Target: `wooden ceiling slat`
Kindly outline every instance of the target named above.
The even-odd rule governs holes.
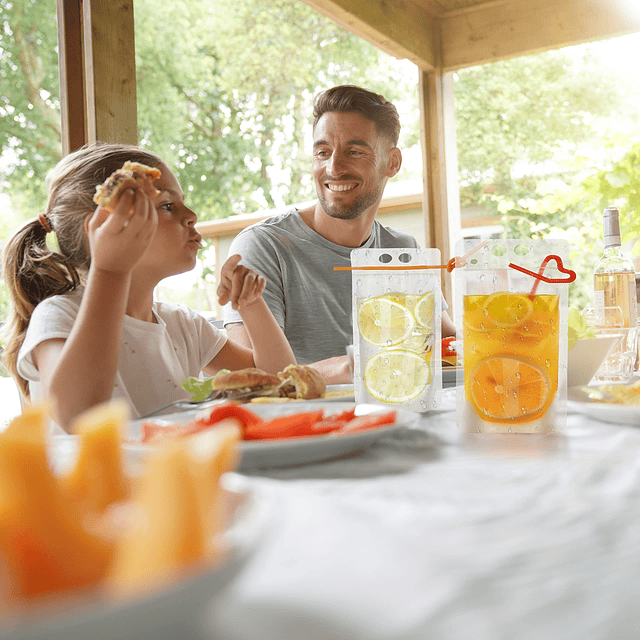
[[[449,70],[482,64],[502,59],[640,31],[640,13],[637,8],[631,9],[633,4],[613,0],[518,0],[498,4],[490,3],[473,11],[444,16],[440,19],[443,50],[442,54],[443,68]]]
[[[396,0],[392,2],[385,0],[302,0],[307,4],[349,30],[395,57],[408,59],[425,71],[433,69],[437,63],[437,49],[435,45],[434,30],[436,26],[435,18],[411,0]]]

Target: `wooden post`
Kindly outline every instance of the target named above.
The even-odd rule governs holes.
[[[443,73],[440,68],[429,72],[420,71],[419,85],[421,117],[421,136],[423,159],[423,178],[424,188],[423,209],[425,232],[425,246],[439,248],[444,263],[453,257],[454,245],[461,234],[460,214],[453,91],[453,78],[451,73]],[[451,274],[444,272],[442,279],[442,291],[449,305],[452,308],[452,297]]]
[[[60,91],[62,142],[62,153],[65,155],[83,146],[87,140],[86,135],[83,58],[82,13],[81,0],[57,0]]]
[[[84,35],[84,53],[87,129],[87,140],[138,144],[133,0],[82,0]]]

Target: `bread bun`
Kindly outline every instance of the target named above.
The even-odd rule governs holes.
[[[212,379],[212,391],[220,390],[251,389],[271,389],[279,386],[281,381],[277,376],[269,374],[256,368],[248,368],[234,371],[228,371],[224,370],[215,375]]]
[[[283,391],[290,397],[294,397],[298,399],[315,399],[323,397],[326,390],[326,384],[324,379],[321,374],[311,367],[304,365],[289,365],[277,375],[283,383]]]

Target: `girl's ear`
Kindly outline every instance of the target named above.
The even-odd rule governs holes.
[[[388,164],[386,175],[389,178],[394,177],[399,171],[401,167],[402,163],[402,155],[400,150],[398,147],[394,147],[389,151]]]

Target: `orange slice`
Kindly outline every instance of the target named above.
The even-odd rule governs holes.
[[[488,297],[484,303],[483,308],[483,312],[485,316],[499,327],[512,327],[521,324],[529,318],[533,311],[533,302],[526,294],[522,294],[506,292],[495,292]]]
[[[523,423],[533,421],[544,414],[551,400],[551,388],[548,376],[542,369],[531,363],[512,357],[490,357],[482,360],[474,367],[469,376],[470,387],[468,395],[477,413],[481,418],[490,422],[502,422]]]

